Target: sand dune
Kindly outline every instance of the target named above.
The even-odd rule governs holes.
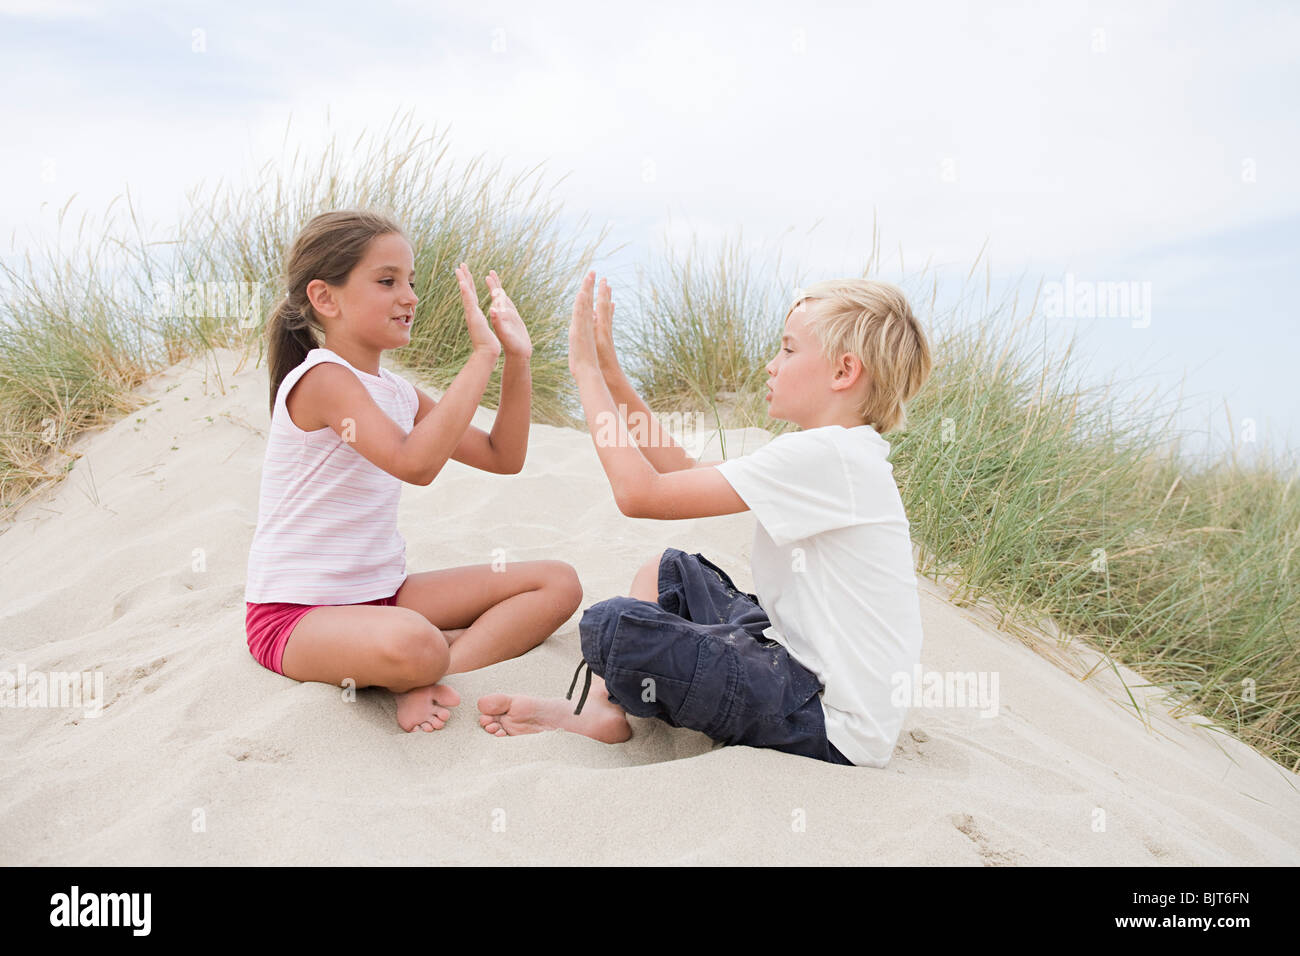
[[[613,747],[563,732],[499,739],[479,728],[474,699],[494,689],[562,695],[579,658],[576,615],[541,647],[519,659],[448,680],[465,698],[445,730],[434,735],[401,733],[387,692],[363,689],[350,704],[337,687],[293,682],[258,667],[245,648],[243,586],[265,444],[267,372],[221,352],[175,367],[139,389],[154,404],[77,442],[81,457],[64,483],[23,508],[0,536],[0,672],[100,671],[103,676],[103,713],[88,717],[86,708],[8,707],[0,711],[0,863],[13,864],[441,863],[1209,864],[1300,864],[1300,777],[1196,719],[1174,719],[1156,690],[1133,690],[1147,714],[1139,718],[1113,672],[1077,678],[1094,661],[1082,650],[1039,652],[992,626],[985,613],[951,605],[942,586],[923,581],[924,670],[997,674],[999,714],[984,718],[973,708],[914,706],[888,769],[845,768],[751,748],[716,748],[702,735],[633,717],[634,740]],[[492,560],[497,547],[512,561],[556,556],[577,567],[588,604],[626,591],[637,566],[666,545],[704,553],[752,590],[747,564],[752,514],[677,522],[626,519],[618,512],[587,434],[534,424],[528,463],[520,476],[492,476],[452,462],[431,486],[404,488],[399,519],[411,572]],[[730,454],[758,446],[765,431],[728,432]],[[489,428],[493,412],[480,408],[474,424]],[[1145,682],[1121,668],[1130,689]]]

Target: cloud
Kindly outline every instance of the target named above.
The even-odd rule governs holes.
[[[45,21],[56,20],[82,20],[97,19],[103,15],[103,10],[94,4],[75,0],[0,0],[0,17]]]
[[[120,181],[138,169],[142,181],[179,184],[191,170],[152,159],[187,143],[199,165],[229,169],[241,145],[278,146],[288,112],[318,126],[327,107],[338,130],[382,127],[397,106],[410,105],[425,122],[450,124],[461,155],[486,151],[520,168],[544,161],[558,173],[573,170],[568,195],[591,205],[616,204],[742,222],[770,231],[822,221],[830,235],[860,231],[873,210],[910,260],[968,258],[991,233],[995,255],[1013,262],[1115,251],[1240,225],[1261,213],[1300,209],[1300,183],[1284,173],[1300,153],[1300,127],[1282,122],[1266,91],[1296,71],[1279,36],[1296,23],[1288,13],[1168,7],[970,11],[963,7],[889,8],[682,7],[672,10],[489,6],[435,17],[414,5],[322,6],[308,23],[215,8],[203,12],[208,52],[182,57],[166,77],[104,102],[95,90],[127,57],[146,64],[188,42],[188,28],[174,17],[146,46],[102,48],[26,66],[33,88],[51,91],[40,106],[46,145],[90,123]],[[35,109],[10,102],[6,119],[31,118]],[[1256,183],[1242,183],[1242,163],[1255,162]]]

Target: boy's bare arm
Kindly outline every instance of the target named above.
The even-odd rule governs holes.
[[[613,395],[599,367],[593,326],[592,291],[595,272],[589,272],[578,292],[571,325],[569,362],[601,465],[605,471],[619,509],[625,514],[633,517],[682,518],[729,514],[745,510],[747,506],[716,468],[681,468],[675,473],[663,474],[655,469],[638,445],[629,439],[625,422],[617,410]],[[612,421],[615,427],[613,435],[608,434],[607,424]],[[602,282],[602,296],[607,293]]]
[[[612,321],[614,306],[608,284],[602,283],[601,294],[597,296],[593,310],[593,328],[599,368],[620,415],[624,418],[628,433],[657,472],[665,473],[718,463],[712,462],[703,463],[691,457],[671,436],[654,415],[630,382],[618,361],[612,338]]]
[[[668,430],[660,423],[640,396],[619,366],[615,364],[613,369],[602,367],[601,371],[614,401],[627,424],[628,433],[658,472],[665,473],[696,467],[704,464],[690,456],[672,437]]]
[[[676,519],[732,514],[748,508],[727,480],[713,467],[687,467],[668,474],[656,471],[638,445],[628,439],[625,424],[614,408],[613,396],[594,362],[588,367],[577,366],[571,359],[580,396],[599,459],[608,479],[618,508],[628,517]],[[605,421],[615,421],[618,425],[613,436],[606,436]]]

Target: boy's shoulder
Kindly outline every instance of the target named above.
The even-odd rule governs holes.
[[[813,457],[832,454],[859,454],[872,451],[882,457],[887,457],[890,447],[889,442],[877,433],[873,427],[866,425],[849,428],[836,425],[787,432],[776,436],[758,450],[779,453],[782,457],[807,455]]]

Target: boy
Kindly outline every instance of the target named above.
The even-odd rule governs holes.
[[[626,713],[694,729],[724,743],[763,747],[846,765],[885,767],[905,717],[905,709],[890,702],[891,677],[919,663],[922,634],[909,529],[881,435],[904,423],[904,405],[920,388],[932,368],[928,342],[901,291],[888,283],[857,279],[823,282],[809,288],[787,313],[780,351],[769,367],[769,416],[801,426],[744,457],[720,462],[696,462],[671,440],[639,434],[632,441],[616,406],[625,406],[629,420],[654,421],[619,367],[612,343],[612,295],[604,279],[593,311],[594,272],[583,279],[570,328],[570,363],[599,456],[620,509],[627,516],[665,519],[756,512],[751,565],[757,594],[740,593],[726,573],[702,556],[668,548],[639,569],[628,597],[615,597],[588,608],[579,623],[587,684],[574,711],[565,700],[491,694],[479,700],[481,726],[499,736],[561,728],[613,743],[632,736]]]

